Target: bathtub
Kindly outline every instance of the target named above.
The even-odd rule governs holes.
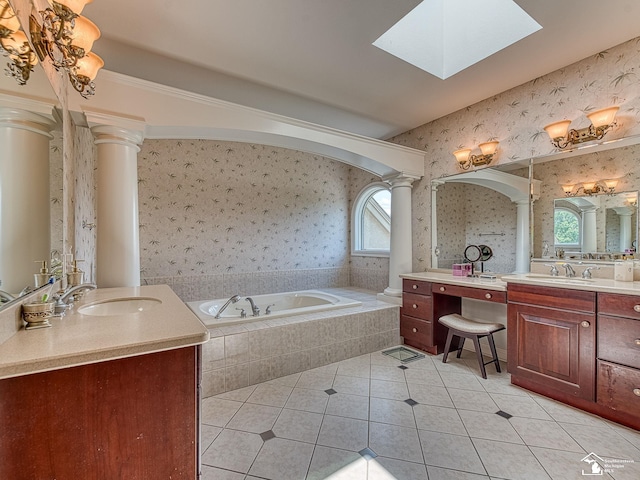
[[[251,296],[256,306],[260,307],[260,315],[254,317],[249,302],[245,300],[246,296],[236,303],[230,303],[217,320],[215,317],[219,309],[227,302],[228,298],[203,301],[187,302],[188,306],[200,319],[206,325],[210,327],[219,327],[228,325],[258,321],[263,321],[290,316],[358,306],[363,304],[359,301],[315,290],[302,291],[260,295]],[[244,309],[246,317],[242,318],[240,309]],[[268,305],[270,313],[266,313]]]

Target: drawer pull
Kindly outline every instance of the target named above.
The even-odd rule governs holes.
[[[633,389],[634,396],[635,395],[640,397],[640,388],[637,388]]]
[[[417,309],[418,307],[418,305],[417,304],[413,304],[412,307],[413,309]]]
[[[415,290],[419,289],[418,288],[418,285],[414,284],[413,284],[412,288]]]
[[[492,294],[490,293],[486,293],[485,296],[486,299],[490,299],[492,298]]]
[[[639,339],[635,339],[635,344],[636,346],[640,346],[640,337]]]
[[[413,328],[412,331],[413,333],[417,333],[418,332],[417,328]],[[638,390],[639,392],[640,392],[640,390]],[[640,393],[638,394],[640,395]]]
[[[590,326],[590,322],[586,321],[582,321],[584,322],[581,322],[581,326],[585,328],[588,328]]]
[[[634,305],[633,309],[635,310],[633,311],[640,313],[640,305]]]
[[[443,292],[447,289],[443,286],[442,286],[438,289],[442,292]]]

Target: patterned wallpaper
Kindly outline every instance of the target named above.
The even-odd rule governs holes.
[[[576,156],[571,158],[535,164],[533,170],[533,177],[542,181],[540,197],[533,205],[534,218],[533,253],[535,257],[541,257],[543,244],[546,240],[553,249],[553,199],[566,197],[561,186],[565,184],[576,184],[588,181],[611,179],[619,179],[615,190],[619,192],[640,190],[640,171],[637,166],[640,155],[640,145],[635,145],[594,153]],[[604,244],[605,209],[599,209],[599,214],[598,224],[599,230],[597,234],[601,241],[600,245]],[[602,196],[600,202],[606,203],[608,198]]]
[[[138,156],[141,260],[142,277],[150,277],[287,270],[349,266],[349,167],[339,162],[300,152],[262,145],[209,141],[146,140]]]
[[[493,139],[499,139],[498,164],[504,164],[554,152],[553,148],[543,127],[553,121],[566,118],[574,121],[571,127],[579,128],[589,124],[584,113],[614,104],[621,107],[617,117],[617,125],[606,137],[610,139],[640,134],[640,41],[639,37],[490,98],[392,138],[392,142],[426,151],[426,176],[414,184],[412,200],[414,271],[420,271],[429,267],[431,247],[430,229],[431,179],[460,173],[452,154],[454,150],[465,147],[477,149],[479,143]]]

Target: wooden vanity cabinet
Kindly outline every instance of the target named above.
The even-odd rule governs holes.
[[[512,376],[512,383],[565,402],[580,405],[580,401],[595,402],[596,304],[596,292],[516,284],[510,283],[508,287],[508,369]]]
[[[199,345],[0,380],[0,479],[33,480],[51,479],[66,480],[139,479],[196,479],[198,474]]]
[[[640,428],[640,297],[636,296],[605,293],[598,293],[598,329],[597,370],[597,403],[611,410],[618,421],[631,420],[634,428]]]

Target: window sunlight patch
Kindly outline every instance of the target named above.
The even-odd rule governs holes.
[[[541,29],[542,27],[512,0],[424,0],[390,29],[375,41],[373,45],[444,80]]]

